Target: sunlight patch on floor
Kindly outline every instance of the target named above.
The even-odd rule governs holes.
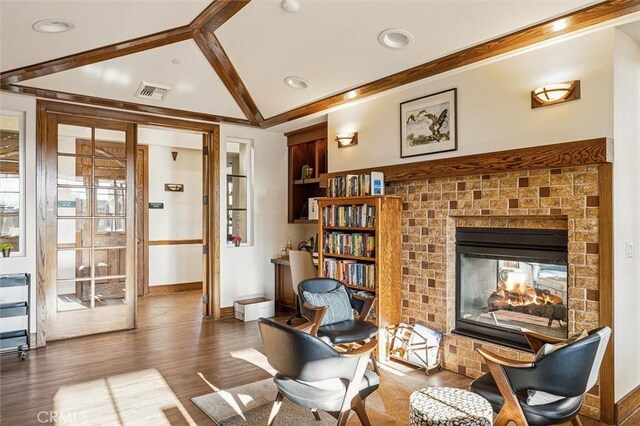
[[[229,352],[233,358],[240,359],[244,360],[264,370],[273,376],[277,373],[269,364],[265,355],[253,348],[244,349],[242,350]]]
[[[165,413],[169,411],[178,411],[188,425],[195,426],[196,422],[191,418],[187,411],[159,372],[153,368],[136,372],[113,376],[103,379],[61,387],[54,396],[54,410],[58,416],[58,425],[74,424],[93,425],[103,424],[126,426],[153,425],[157,426],[172,425]]]

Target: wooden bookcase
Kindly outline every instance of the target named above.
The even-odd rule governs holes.
[[[325,259],[348,260],[368,265],[374,265],[374,288],[345,284],[352,289],[375,294],[377,298],[374,308],[376,317],[367,319],[375,322],[380,329],[378,353],[386,355],[386,338],[383,328],[388,325],[400,323],[401,319],[401,211],[402,202],[401,197],[389,196],[367,196],[363,197],[327,198],[319,199],[318,243],[319,257],[318,272],[320,276],[325,276],[324,271]],[[368,234],[374,238],[375,252],[369,256],[365,255],[356,256],[345,254],[329,253],[330,249],[325,246],[325,234],[331,233],[350,234]],[[336,226],[325,224],[325,208],[333,206],[365,206],[372,206],[375,213],[374,226]]]
[[[327,173],[327,122],[286,133],[288,150],[288,223],[316,223],[317,221],[308,219],[308,199],[312,197],[321,197],[326,195],[325,189],[320,187],[320,175]],[[306,178],[302,176],[302,169],[305,164],[313,168],[313,177]],[[300,218],[306,206],[307,210],[307,218]]]

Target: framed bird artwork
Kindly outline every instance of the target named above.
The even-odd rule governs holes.
[[[457,117],[456,110],[457,88],[432,94],[419,98],[404,102],[400,104],[400,117],[401,133],[400,153],[402,158],[457,150]]]

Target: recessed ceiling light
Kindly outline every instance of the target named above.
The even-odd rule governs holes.
[[[293,76],[289,76],[284,79],[285,84],[286,84],[290,87],[296,89],[305,89],[309,87],[309,82],[306,80],[300,77]]]
[[[401,49],[405,48],[409,46],[413,43],[414,39],[411,33],[407,31],[399,29],[388,29],[380,32],[378,39],[381,44],[385,47],[392,49]]]
[[[171,60],[171,63],[175,65],[179,65],[181,63],[180,59],[176,58],[175,58]]]
[[[39,21],[33,24],[32,28],[36,31],[44,33],[58,33],[65,32],[69,31],[73,29],[75,25],[71,21],[63,19],[52,18]]]
[[[299,11],[300,9],[300,4],[295,0],[282,0],[281,5],[282,9],[286,11],[287,12],[294,13]]]

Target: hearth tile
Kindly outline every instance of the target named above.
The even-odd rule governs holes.
[[[598,189],[597,184],[592,184],[588,185],[575,185],[574,188],[574,194],[577,196],[585,196],[593,195],[598,193]]]
[[[533,176],[529,178],[529,182],[532,187],[542,187],[549,186],[550,184],[550,177],[547,173],[546,175],[534,176]]]
[[[527,177],[523,177],[518,179],[518,185],[520,188],[524,188],[529,186],[529,178]]]
[[[466,183],[464,182],[458,182],[457,185],[457,190],[460,191],[464,191],[466,187]]]
[[[542,197],[550,197],[551,193],[551,188],[547,186],[548,187],[540,187],[539,190],[539,196]],[[564,195],[566,194],[554,194],[554,196]]]
[[[549,214],[552,215],[561,215],[562,213],[562,209],[557,208],[553,208],[549,210]]]
[[[518,208],[519,206],[519,200],[517,199],[509,199],[508,202],[509,208]]]
[[[407,308],[409,307],[409,300],[403,299],[402,302],[402,307]]]
[[[589,207],[599,207],[599,196],[587,196],[586,199],[586,206]]]
[[[465,367],[461,365],[459,365],[458,368],[458,373],[462,375],[465,375],[466,377],[466,367]]]
[[[550,174],[553,175],[562,174],[562,169],[558,168],[554,169],[552,169],[550,170]]]
[[[429,303],[429,297],[426,295],[421,295],[422,301],[422,303],[427,304]]]
[[[451,201],[449,201],[449,209],[456,209],[458,208],[457,203],[457,201],[453,200]]]

